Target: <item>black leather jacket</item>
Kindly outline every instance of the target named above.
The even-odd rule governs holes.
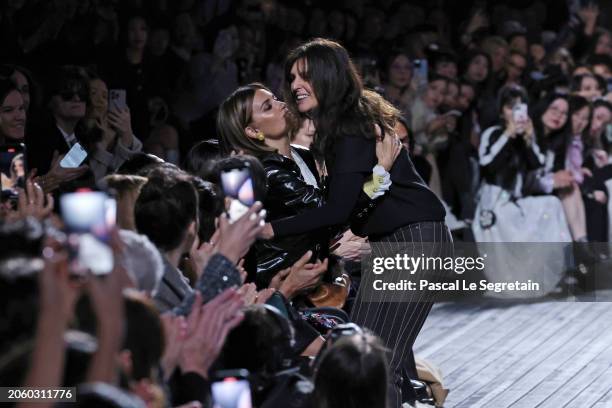
[[[264,205],[267,212],[267,222],[293,216],[322,205],[324,200],[324,195],[323,191],[308,184],[304,181],[299,166],[292,160],[277,153],[271,153],[260,158],[266,173],[268,190]],[[257,257],[257,286],[267,286],[271,278],[280,270],[291,266],[309,250],[313,251],[313,259],[326,256],[329,238],[328,230],[321,230],[312,233],[288,236],[267,241],[258,241],[255,246]],[[307,164],[319,184],[320,181],[313,156],[306,148],[293,147],[294,153],[298,153],[302,159]]]
[[[259,157],[266,172],[268,190],[264,205],[267,212],[267,222],[296,215],[308,210],[322,206],[324,201],[325,193],[324,188],[316,188],[306,183],[303,178],[299,167],[294,161],[276,153],[272,153]],[[257,263],[257,269],[256,282],[258,287],[267,287],[272,277],[280,270],[291,266],[309,250],[313,251],[312,259],[323,259],[329,255],[329,241],[333,231],[327,228],[308,233],[288,236],[265,241],[257,241],[255,248]],[[375,206],[376,200],[372,200],[362,191],[351,218],[354,222],[366,219],[370,211]],[[298,154],[307,165],[317,180],[319,187],[323,184],[319,178],[314,158],[308,149],[293,146],[293,152]]]

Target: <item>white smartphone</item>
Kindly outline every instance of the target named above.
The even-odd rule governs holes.
[[[60,166],[64,168],[76,168],[80,166],[87,157],[87,152],[79,143],[75,143],[69,151],[60,162]]]
[[[89,191],[63,194],[60,198],[60,208],[63,222],[68,233],[69,253],[74,266],[73,271],[83,272],[88,269],[95,275],[104,275],[111,272],[114,264],[113,252],[110,246],[110,233],[116,222],[116,201],[102,192],[93,192]]]
[[[225,197],[230,198],[231,202],[228,212],[231,223],[232,222],[242,217],[255,202],[252,178],[247,167],[235,168],[227,170],[221,172],[221,184]]]
[[[517,103],[513,108],[513,118],[516,123],[523,123],[527,122],[528,118],[527,104],[523,103]]]
[[[243,369],[229,370],[219,371],[215,373],[215,380],[212,384],[211,388],[213,400],[213,408],[252,408],[252,403],[250,385],[248,379],[248,371]]]
[[[109,110],[123,110],[127,108],[126,90],[122,89],[109,89],[109,97],[108,101],[109,105]]]

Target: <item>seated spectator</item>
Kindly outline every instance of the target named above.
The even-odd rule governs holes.
[[[23,141],[25,133],[26,116],[23,98],[11,80],[0,80],[0,144],[17,144]],[[0,185],[2,190],[14,190],[18,185],[19,180],[23,181],[25,167],[23,154],[18,154],[12,158],[11,163],[3,163],[2,169],[0,169],[1,184]],[[23,182],[19,183],[23,186]]]
[[[596,149],[602,149],[607,154],[611,153],[609,150],[612,144],[612,140],[608,140],[606,132],[608,125],[612,123],[612,104],[604,99],[599,99],[594,101],[593,106],[593,115],[589,132],[589,144]],[[607,155],[597,162],[599,167],[607,164],[609,160]]]
[[[29,70],[20,66],[9,64],[0,65],[0,79],[4,80],[8,79],[12,80],[22,96],[24,104],[24,108],[26,112],[30,112],[31,104],[34,109],[38,108],[39,96],[35,89],[33,77]]]
[[[0,144],[11,143],[22,143],[25,136],[26,116],[26,112],[25,103],[21,93],[12,80],[8,79],[0,81],[0,99],[1,103],[0,120]]]
[[[525,89],[518,87],[507,87],[502,89],[500,96],[499,124],[485,130],[482,135],[479,150],[479,159],[484,180],[479,191],[479,200],[472,229],[476,242],[569,242],[571,238],[561,203],[555,196],[535,196],[527,180],[528,173],[545,166],[545,157],[536,141],[535,129],[530,118],[515,116],[513,111],[516,105],[528,103]],[[543,283],[542,295],[551,290],[559,283],[564,272],[563,248],[551,246],[548,254],[544,249],[537,259],[530,259],[531,262],[538,262],[538,266],[530,263],[530,267],[538,271]],[[500,265],[487,264],[486,275],[492,280],[503,279],[502,262],[517,262],[525,256],[520,252],[508,250],[496,260]]]
[[[370,333],[360,332],[349,336],[345,336],[334,342],[332,346],[324,351],[317,366],[314,380],[315,386],[313,394],[313,400],[314,406],[322,408],[387,408],[387,388],[388,366],[386,354],[386,350],[379,339]]]
[[[383,96],[405,115],[410,114],[411,106],[415,97],[415,92],[413,80],[413,69],[412,62],[405,52],[401,51],[392,52],[385,60],[385,65],[383,69]]]
[[[60,165],[60,161],[79,140],[80,129],[78,125],[84,117],[86,112],[86,103],[89,97],[88,79],[83,69],[72,66],[65,66],[57,69],[52,80],[48,98],[49,114],[45,115],[39,119],[32,128],[28,130],[25,140],[28,153],[28,168],[37,170],[38,182],[46,192],[53,191],[64,183],[74,180],[84,175],[89,168],[85,163],[75,168],[65,168]]]
[[[432,167],[432,178],[430,186],[436,195],[441,196],[440,176],[435,158],[436,149],[448,142],[448,133],[454,121],[453,117],[446,115],[440,115],[438,110],[443,102],[447,91],[448,81],[445,77],[438,76],[434,74],[430,78],[426,89],[422,94],[417,97],[412,105],[410,115],[412,119],[410,128],[414,135],[415,141],[415,154],[423,154]]]
[[[444,50],[436,50],[431,50],[431,55],[428,56],[428,62],[431,61],[431,69],[438,75],[446,77],[450,79],[458,79],[458,67],[457,60],[456,56],[452,53],[448,51]]]
[[[275,307],[267,305],[255,305],[246,309],[244,313],[244,320],[229,333],[218,363],[219,368],[226,369],[246,369],[250,374],[250,380],[254,406],[270,408],[282,406],[299,407],[306,407],[312,390],[312,383],[294,370],[287,370],[295,365],[296,354],[295,347],[294,330],[290,322]]]
[[[192,291],[188,281],[178,268],[179,262],[183,254],[189,252],[196,238],[198,206],[196,190],[187,175],[174,172],[160,170],[152,173],[147,182],[143,186],[135,204],[135,224],[139,232],[145,235],[155,244],[162,254],[164,265],[164,273],[161,284],[154,298],[157,306],[162,311],[166,311],[180,305],[183,301]]]
[[[122,108],[116,107],[113,103],[109,104],[108,89],[105,82],[93,74],[89,74],[89,100],[85,123],[86,131],[80,139],[89,154],[89,165],[97,182],[106,175],[114,172],[135,153],[142,149],[142,142],[133,134],[130,111],[128,107]]]
[[[523,80],[524,74],[527,68],[527,60],[525,55],[515,51],[511,51],[509,56],[507,65],[506,70],[506,77],[505,86],[512,85],[523,85]]]
[[[183,166],[188,173],[199,177],[209,182],[214,177],[216,161],[221,156],[219,142],[217,139],[209,139],[197,143],[190,149],[185,159],[184,166]]]
[[[604,90],[600,83],[599,79],[594,75],[584,74],[580,75],[574,76],[572,80],[571,91],[576,93],[581,96],[585,98],[589,101],[593,101],[597,98],[602,97]]]
[[[161,282],[164,271],[164,266],[162,258],[158,250],[147,237],[130,230],[119,230],[119,236],[124,246],[123,255],[123,262],[127,272],[134,284],[134,287],[151,297],[155,296]]]
[[[130,112],[134,133],[140,137],[142,141],[146,143],[149,136],[150,127],[148,105],[149,101],[157,97],[163,98],[169,96],[168,77],[171,73],[165,73],[151,56],[146,48],[149,36],[149,26],[146,18],[141,14],[137,12],[127,18],[122,29],[122,39],[118,52],[110,56],[104,55],[105,59],[98,62],[99,72],[106,80],[109,88],[125,90],[127,95],[127,103],[130,108]]]
[[[588,242],[606,242],[608,235],[607,190],[604,184],[606,180],[605,171],[593,166],[591,160],[586,161],[591,155],[588,136],[592,115],[592,107],[588,100],[580,96],[574,95],[569,98],[571,129],[571,139],[567,141],[565,167],[571,174],[575,183],[572,188],[580,191],[582,196],[582,207],[578,199],[576,205],[566,208],[567,217],[579,220],[586,230]],[[579,213],[582,208],[583,212]]]
[[[547,194],[556,193],[561,200],[573,240],[577,242],[587,242],[587,236],[584,205],[580,190],[577,186],[576,173],[572,174],[568,169],[566,163],[570,136],[572,129],[569,100],[565,95],[553,94],[539,103],[534,109],[535,127],[538,133],[538,143],[546,156],[544,166],[536,177],[537,183],[535,187]],[[582,152],[577,155],[582,157]]]

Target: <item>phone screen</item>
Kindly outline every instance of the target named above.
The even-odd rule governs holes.
[[[228,375],[212,383],[213,408],[252,408],[252,403],[250,385],[244,373],[249,374],[244,370],[235,370],[235,373],[228,373]]]
[[[114,199],[110,198],[104,193],[87,191],[65,194],[61,196],[60,201],[61,214],[69,237],[68,241],[73,270],[83,273],[88,269],[95,275],[103,275],[111,272],[114,262],[113,253],[109,245],[110,233],[116,222],[116,203]]]
[[[225,196],[235,199],[247,206],[252,206],[255,201],[253,185],[252,179],[248,168],[245,167],[241,168],[237,168],[221,172],[221,178],[222,186]]]
[[[515,122],[526,122],[528,118],[527,107],[527,105],[523,103],[517,103],[513,108],[513,118]]]
[[[122,110],[127,108],[126,94],[126,90],[122,89],[109,89],[109,110],[113,109],[116,110]]]
[[[415,72],[415,76],[417,79],[420,87],[424,87],[428,82],[428,61],[425,59],[418,59],[413,61],[413,67]]]
[[[75,143],[69,151],[60,162],[60,166],[64,168],[75,168],[80,166],[87,157],[87,152],[79,143]]]
[[[225,197],[230,198],[231,200],[228,210],[229,217],[232,222],[238,219],[248,211],[249,207],[253,205],[255,201],[252,177],[247,167],[229,169],[221,172],[221,181],[222,187]]]
[[[2,190],[8,190],[13,191],[18,187],[23,187],[26,173],[27,172],[26,163],[25,146],[22,144],[6,144],[0,146],[0,168],[1,186]]]

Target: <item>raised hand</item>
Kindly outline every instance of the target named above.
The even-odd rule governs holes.
[[[60,184],[73,180],[83,175],[88,170],[88,166],[84,165],[74,168],[65,168],[61,167],[60,163],[64,156],[65,155],[60,156],[58,152],[54,151],[53,157],[49,172],[43,176],[37,177],[34,181],[38,183],[45,192],[50,192],[58,188]]]
[[[244,257],[263,229],[264,216],[259,214],[262,207],[261,203],[257,202],[241,217],[231,224],[226,214],[220,215],[218,224],[219,236],[217,244],[217,250],[235,264]]]
[[[180,353],[179,364],[183,373],[194,372],[200,375],[204,378],[208,378],[208,371],[213,362],[217,359],[229,331],[240,323],[244,316],[240,309],[245,305],[241,296],[235,289],[231,288],[226,290],[203,306],[199,302],[194,303],[192,312],[188,318],[187,334]]]
[[[279,291],[287,298],[290,299],[301,291],[311,288],[319,282],[322,275],[327,269],[328,265],[328,260],[326,259],[322,262],[318,259],[316,263],[307,263],[312,255],[312,251],[307,251],[291,268],[289,273],[286,278],[282,281]]]

